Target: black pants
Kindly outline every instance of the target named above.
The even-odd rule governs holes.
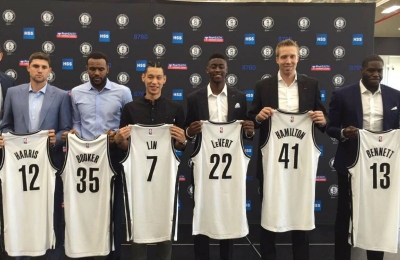
[[[309,244],[308,231],[291,231],[292,239],[293,260],[309,260]],[[275,260],[277,256],[276,249],[276,241],[275,243],[277,233],[265,229],[261,227],[260,245],[262,260]]]
[[[209,237],[204,235],[197,235],[195,236],[194,237],[194,242],[195,260],[208,260],[210,259],[209,254]],[[225,240],[220,240],[220,259],[223,260],[232,260],[233,258],[233,239],[227,239]]]
[[[351,260],[351,246],[348,242],[350,218],[351,213],[350,204],[350,187],[347,173],[345,174],[338,174],[338,200],[336,217],[335,228],[335,260]],[[367,260],[383,260],[384,254],[383,252],[373,251],[367,251]]]

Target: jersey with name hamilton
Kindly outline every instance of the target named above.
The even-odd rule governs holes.
[[[311,230],[315,228],[314,210],[315,198],[315,187],[317,170],[319,157],[321,152],[315,141],[314,132],[314,124],[308,112],[298,113],[287,113],[280,110],[276,110],[269,119],[269,135],[266,141],[261,147],[263,171],[264,178],[263,183],[263,194],[261,224],[263,228],[275,232],[283,232],[293,230]]]
[[[349,233],[349,243],[356,247],[374,251],[384,251],[397,254],[398,246],[399,214],[400,208],[400,167],[399,163],[400,159],[399,153],[400,143],[400,130],[391,130],[383,132],[372,132],[361,128],[358,133],[359,143],[356,162],[349,169],[349,178],[351,182],[351,206],[352,212]]]
[[[243,146],[241,121],[235,121],[224,123],[219,123],[208,121],[202,121],[203,123],[199,142],[192,156],[194,185],[194,200],[195,204],[193,218],[193,235],[202,234],[214,239],[230,239],[245,237],[249,233],[246,212],[246,179],[247,169],[250,158],[245,154]]]
[[[61,175],[63,180],[64,192],[65,230],[65,252],[67,256],[75,258],[79,257],[100,256],[109,254],[112,247],[112,238],[113,234],[111,224],[113,184],[115,173],[111,165],[108,144],[109,146],[108,136],[104,134],[99,136],[93,140],[85,140],[70,133],[67,137],[67,149],[66,158]]]
[[[52,165],[49,153],[48,131],[40,131],[30,134],[21,134],[7,133],[2,135],[4,139],[3,156],[0,172],[0,177],[2,185],[3,219],[4,230],[1,231],[4,236],[5,249],[9,256],[40,256],[45,254],[47,249],[54,248],[56,242],[53,223],[55,182],[57,169]]]
[[[174,239],[177,240],[177,222],[178,218],[177,213],[178,190],[177,173],[180,162],[175,152],[170,131],[171,124],[153,125],[154,126],[136,124],[131,126],[131,132],[130,145],[127,157],[123,161],[124,200],[125,204],[127,225],[127,241],[133,240],[136,243],[155,243]]]

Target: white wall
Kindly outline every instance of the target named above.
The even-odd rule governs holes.
[[[389,86],[398,90],[400,90],[400,56],[392,56],[380,55],[380,57],[384,60],[384,64],[383,79],[381,83]]]

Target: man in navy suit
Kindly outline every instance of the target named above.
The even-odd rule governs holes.
[[[327,129],[328,135],[340,141],[337,150],[333,166],[336,170],[338,174],[338,184],[339,192],[338,203],[335,227],[335,260],[350,260],[351,254],[351,247],[348,242],[349,224],[351,211],[350,204],[348,173],[347,167],[353,164],[356,158],[358,146],[358,129],[368,129],[374,131],[382,131],[399,128],[400,92],[385,85],[381,84],[384,62],[378,55],[370,55],[363,60],[362,65],[362,78],[358,83],[345,87],[339,89],[333,92],[329,108],[329,123]],[[368,260],[383,260],[384,253],[375,251],[367,251]]]
[[[254,134],[254,125],[252,121],[247,120],[247,103],[245,94],[237,89],[227,86],[225,82],[225,78],[228,68],[226,60],[223,54],[215,53],[210,56],[206,70],[210,78],[208,86],[200,89],[188,95],[187,102],[187,113],[185,125],[187,138],[191,139],[201,132],[202,124],[201,120],[208,120],[216,122],[227,122],[235,120],[246,120],[242,123],[246,138],[251,138]],[[194,240],[195,260],[209,260],[209,237],[204,235],[195,235]],[[233,239],[220,240],[220,258],[223,260],[229,260],[233,259]]]
[[[4,102],[8,88],[15,86],[15,80],[11,77],[0,71],[0,85],[1,89],[0,104],[0,120],[2,117],[3,113]],[[3,56],[3,54],[1,48],[0,49],[0,61],[2,60]]]

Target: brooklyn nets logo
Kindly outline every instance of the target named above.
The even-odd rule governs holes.
[[[226,54],[229,58],[233,58],[237,56],[238,52],[237,48],[234,46],[228,46],[226,49]]]
[[[330,186],[328,190],[329,194],[334,197],[337,196],[338,196],[338,185],[334,184]]]
[[[92,51],[92,47],[90,43],[85,42],[81,44],[80,47],[80,51],[83,55],[87,55],[91,53]]]
[[[153,49],[154,54],[159,57],[163,56],[165,54],[166,50],[165,46],[161,44],[156,44]]]
[[[12,53],[15,52],[16,48],[17,48],[17,44],[12,40],[7,40],[3,45],[4,50],[8,53]]]
[[[228,74],[226,77],[226,82],[228,86],[233,86],[237,84],[238,80],[237,76],[234,74]]]
[[[54,52],[55,48],[54,42],[53,44],[51,41],[46,41],[42,44],[42,48],[43,52],[48,53],[46,54],[50,54]]]
[[[187,189],[188,194],[192,197],[194,192],[193,187],[192,185],[189,185]]]
[[[334,27],[339,30],[341,30],[345,28],[346,24],[346,20],[342,17],[339,17],[335,19],[334,22]]]
[[[162,28],[160,27],[164,26],[165,22],[165,19],[163,15],[159,14],[158,14],[153,17],[153,21],[154,25],[158,28]]]
[[[201,18],[197,16],[194,16],[190,18],[189,22],[190,26],[194,29],[197,29],[201,27],[202,23],[202,22]]]
[[[230,17],[229,18],[228,17],[226,21],[226,25],[230,30],[231,28],[231,30],[236,28],[238,25],[238,20],[234,17]]]
[[[263,79],[269,78],[272,76],[269,74],[265,74],[260,78]]]
[[[117,24],[121,27],[124,27],[128,25],[129,21],[129,20],[128,16],[124,14],[121,14],[117,16],[116,20]]]
[[[5,10],[2,15],[3,19],[6,23],[12,23],[16,18],[15,12],[11,10]]]
[[[121,56],[126,56],[129,52],[129,46],[127,45],[128,44],[122,43],[118,45],[117,48],[117,53]]]
[[[80,78],[83,84],[84,83],[85,83],[89,81],[90,80],[89,75],[86,71],[85,71],[81,73]]]
[[[5,74],[15,79],[17,79],[18,75],[16,71],[12,69],[10,69],[6,71],[5,70]]]
[[[308,28],[309,28],[310,24],[310,20],[306,17],[303,17],[298,20],[298,25],[300,29],[304,30]]]
[[[198,86],[202,81],[202,77],[199,74],[195,73],[191,75],[189,81],[190,79],[190,83],[194,86]]]
[[[47,25],[51,24],[54,20],[54,16],[52,12],[48,11],[44,11],[43,13],[42,11],[41,18],[42,22]]]
[[[193,45],[190,49],[190,54],[193,58],[197,58],[201,56],[202,52],[202,51],[201,47],[197,45]]]
[[[47,78],[47,81],[50,83],[54,81],[56,77],[55,73],[54,73],[52,70]]]
[[[344,57],[345,55],[345,50],[342,46],[338,46],[334,48],[333,53],[334,57],[338,59],[340,59]]]
[[[332,80],[333,84],[337,87],[342,86],[344,84],[345,80],[344,76],[343,76],[339,74],[338,74],[334,76]]]
[[[79,21],[83,26],[87,26],[91,24],[92,20],[91,16],[89,15],[91,14],[86,13],[82,13],[79,17]]]
[[[261,51],[262,56],[265,58],[271,58],[274,53],[273,48],[270,46],[264,46]]]
[[[309,47],[303,46],[302,45],[299,49],[299,55],[301,59],[304,59],[308,57],[310,52],[308,48]]]
[[[124,84],[128,83],[130,78],[128,73],[124,72],[122,72],[117,75],[117,79],[120,84]]]
[[[274,25],[274,21],[273,18],[269,17],[264,17],[262,21],[262,26],[267,30],[271,29]]]
[[[329,162],[329,166],[333,169],[335,168],[333,166],[335,158],[333,158],[335,157],[331,158]]]

